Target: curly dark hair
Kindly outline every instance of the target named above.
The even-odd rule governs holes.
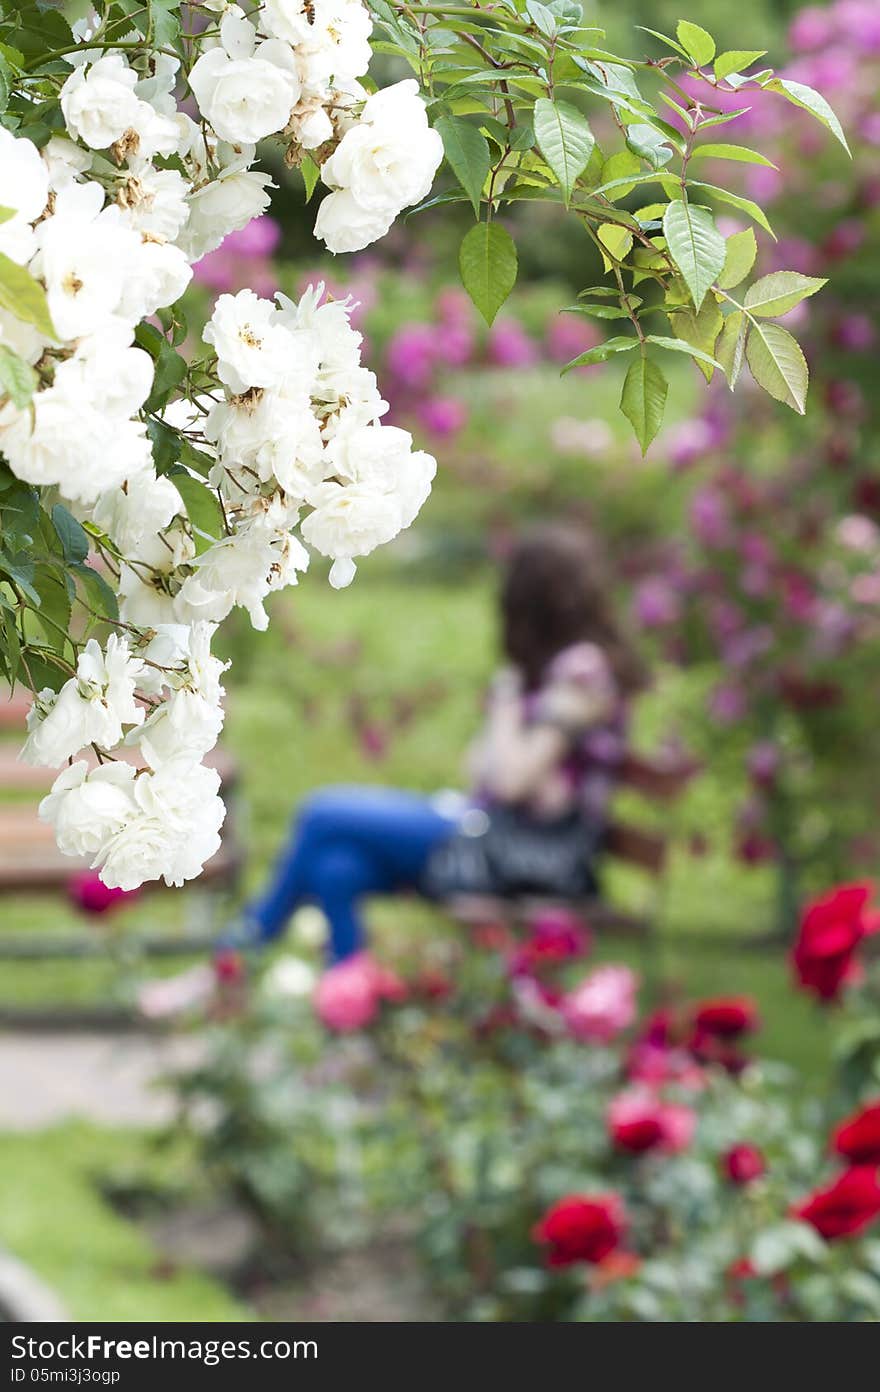
[[[614,612],[612,574],[600,542],[586,527],[552,522],[529,529],[515,542],[505,566],[500,595],[503,648],[508,658],[521,672],[528,690],[539,686],[550,663],[562,650],[579,641],[593,642],[603,650],[622,695],[630,696],[647,686],[647,671]]]

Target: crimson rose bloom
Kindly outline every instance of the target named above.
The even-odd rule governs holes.
[[[756,1004],[752,998],[747,996],[731,996],[707,1000],[695,1006],[694,1024],[697,1034],[701,1036],[709,1035],[722,1038],[734,1038],[744,1033],[752,1032],[758,1027],[759,1019]]]
[[[855,1165],[880,1165],[880,1099],[866,1106],[838,1126],[833,1135],[832,1142],[834,1150]]]
[[[800,983],[824,1001],[835,1000],[856,966],[854,954],[863,937],[880,926],[878,915],[867,910],[874,891],[872,883],[855,883],[838,887],[807,905],[802,917],[799,934],[792,953],[793,964]]]
[[[618,1247],[626,1227],[626,1216],[621,1199],[614,1193],[595,1195],[570,1195],[560,1200],[550,1208],[532,1230],[532,1237],[538,1243],[548,1247],[547,1262],[551,1267],[564,1267],[580,1262],[595,1264],[600,1262]]]
[[[827,1242],[858,1233],[880,1216],[880,1182],[876,1165],[859,1165],[848,1169],[826,1188],[815,1192],[791,1211],[795,1216],[811,1224]]]
[[[765,1172],[766,1164],[763,1154],[756,1146],[746,1143],[740,1143],[730,1148],[721,1158],[723,1172],[733,1184],[744,1185],[758,1178]]]
[[[618,1094],[609,1103],[606,1120],[609,1133],[616,1147],[634,1153],[642,1153],[657,1147],[672,1154],[686,1149],[692,1140],[696,1122],[695,1113],[685,1105],[665,1102],[647,1089],[636,1087]]]

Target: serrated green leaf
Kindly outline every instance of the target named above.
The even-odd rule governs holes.
[[[651,35],[684,57],[690,57],[685,49],[678,43],[667,35],[661,32],[643,25],[638,25],[637,28]]]
[[[459,255],[459,264],[462,281],[472,300],[488,324],[492,323],[498,311],[512,290],[517,278],[517,257],[515,244],[509,234],[497,223],[479,223],[469,230],[462,242]]]
[[[305,188],[306,202],[310,201],[320,177],[320,168],[308,153],[304,154],[300,163],[300,171]]]
[[[698,361],[714,368],[721,366],[717,359],[694,345],[673,337],[658,335],[647,335],[647,341],[666,349],[686,354]]]
[[[755,222],[775,238],[775,234],[768,219],[762,209],[754,201],[734,193],[727,189],[701,181],[689,180],[688,185],[690,189],[701,189],[710,193],[719,200],[744,212]]]
[[[436,121],[435,128],[441,136],[447,161],[470,199],[475,214],[478,218],[482,193],[491,165],[491,157],[488,141],[476,126],[463,119],[453,116],[443,116]]]
[[[32,397],[37,383],[37,378],[33,368],[22,359],[5,344],[0,344],[0,396],[6,395],[18,409],[27,406]]]
[[[20,320],[34,325],[46,338],[57,340],[57,335],[52,323],[43,287],[34,279],[24,267],[20,266],[4,254],[0,253],[0,305]]]
[[[739,73],[760,58],[766,56],[766,51],[745,51],[731,50],[721,54],[715,59],[714,70],[716,79],[722,80],[732,73]]]
[[[648,124],[634,123],[626,126],[625,133],[627,146],[636,155],[645,160],[655,169],[660,169],[672,159],[674,151],[669,142],[669,137]]]
[[[692,151],[691,159],[704,158],[714,158],[769,167],[775,169],[779,167],[761,153],[744,146],[722,143],[708,143],[697,147]]]
[[[606,271],[610,270],[612,265],[623,260],[632,248],[633,242],[633,234],[627,229],[616,224],[604,223],[597,228],[596,234],[603,248],[603,260]]]
[[[624,381],[620,404],[620,409],[632,425],[644,456],[658,432],[662,423],[668,391],[668,384],[664,375],[657,365],[643,353],[631,364]]]
[[[206,484],[182,468],[171,470],[168,477],[180,494],[195,535],[197,553],[204,551],[210,543],[220,537],[224,531],[223,515],[217,496]]]
[[[709,382],[714,373],[714,356],[715,344],[723,325],[723,316],[713,295],[707,295],[699,312],[680,311],[670,316],[670,322],[678,340],[682,340],[684,346],[690,348],[700,370]]]
[[[562,375],[575,367],[592,365],[604,362],[610,357],[622,352],[630,351],[638,346],[638,339],[634,337],[625,337],[620,336],[610,338],[593,348],[586,351],[567,363],[562,369]]]
[[[72,573],[82,586],[88,606],[98,617],[114,620],[118,619],[118,602],[115,592],[101,574],[85,563],[72,568]]]
[[[595,144],[595,139],[586,118],[576,107],[565,102],[553,101],[542,97],[537,100],[534,107],[534,132],[538,148],[559,182],[566,201],[570,199],[574,183],[586,167]]]
[[[827,279],[810,277],[791,271],[777,271],[762,277],[749,288],[744,299],[744,307],[757,317],[774,318],[785,314],[806,298],[813,295],[827,283]]]
[[[716,49],[715,41],[707,31],[698,25],[686,20],[681,20],[678,24],[676,30],[677,38],[697,67],[701,67],[711,62],[715,55]]]
[[[715,346],[715,355],[725,373],[730,391],[734,390],[740,375],[744,358],[749,322],[741,310],[735,310],[725,318],[723,327]]]
[[[87,535],[78,520],[61,504],[57,504],[52,508],[51,519],[60,542],[65,561],[71,565],[84,561],[89,554],[89,543]]]
[[[695,308],[698,312],[707,291],[723,268],[726,251],[725,239],[718,231],[711,214],[707,209],[675,199],[667,209],[662,222],[669,252],[690,290]]]
[[[742,281],[751,269],[757,256],[757,241],[751,227],[727,237],[724,267],[717,280],[718,286],[723,289],[732,289]]]
[[[809,112],[833,134],[847,152],[851,154],[843,129],[837,116],[825,98],[810,86],[788,79],[775,77],[765,84],[764,89],[782,94],[792,103]]]
[[[746,356],[753,379],[772,396],[800,414],[804,414],[809,375],[806,360],[799,345],[792,335],[780,325],[760,322],[752,324],[748,337]]]

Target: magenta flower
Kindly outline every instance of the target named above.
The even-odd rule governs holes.
[[[594,969],[579,985],[562,998],[561,1011],[570,1033],[578,1040],[607,1043],[635,1020],[638,979],[629,967],[618,965],[605,965]]]
[[[635,619],[641,627],[646,629],[661,628],[677,622],[682,612],[680,596],[665,577],[657,575],[648,577],[637,585],[633,598],[633,608]]]
[[[601,340],[602,336],[597,327],[580,316],[566,315],[555,315],[548,324],[545,339],[545,350],[548,357],[554,362],[565,363],[596,346]]]
[[[797,13],[791,23],[788,33],[788,40],[793,49],[800,52],[810,51],[828,44],[834,36],[834,21],[831,11],[818,5],[806,7]]]
[[[692,498],[689,513],[691,527],[700,541],[707,547],[720,547],[728,545],[731,540],[731,527],[726,499],[720,491],[710,485],[699,489]]]
[[[467,406],[459,398],[452,396],[437,396],[421,401],[417,408],[418,417],[423,426],[434,436],[441,439],[451,438],[458,434],[467,422],[468,414]]]
[[[409,324],[401,327],[390,340],[387,351],[387,364],[390,371],[400,384],[410,389],[423,389],[428,386],[432,378],[436,359],[434,330],[428,324]]]
[[[532,366],[539,358],[537,346],[519,321],[510,317],[496,322],[490,333],[488,343],[488,358],[493,364],[503,367],[520,368]]]

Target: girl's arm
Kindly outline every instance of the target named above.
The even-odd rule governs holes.
[[[538,792],[548,777],[563,761],[574,739],[607,717],[613,705],[613,690],[603,658],[598,654],[599,661],[586,671],[562,672],[540,696],[537,709],[530,721],[526,723],[519,679],[514,672],[503,671],[492,685],[487,731],[480,753],[480,772],[482,783],[490,795],[503,802],[521,802]]]

